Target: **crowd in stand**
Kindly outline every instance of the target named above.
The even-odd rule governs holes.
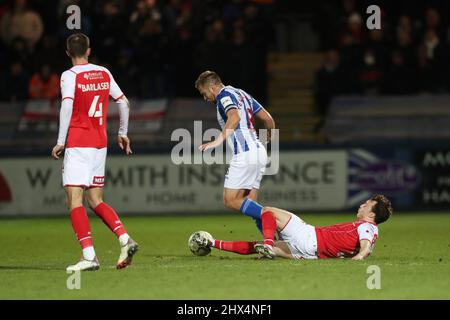
[[[322,0],[305,7],[296,2],[261,0],[10,0],[0,3],[0,100],[7,101],[30,99],[57,99],[59,95],[59,74],[72,65],[64,52],[64,41],[73,31],[66,27],[67,14],[66,9],[71,3],[81,7],[81,31],[90,36],[92,49],[91,62],[108,66],[128,97],[151,98],[182,96],[198,96],[193,86],[196,76],[207,68],[217,71],[227,83],[243,88],[264,102],[266,97],[266,54],[273,40],[274,26],[273,4],[289,9],[315,13],[310,20],[319,41],[319,50],[325,52],[323,64],[316,76],[316,93],[319,110],[324,113],[332,97],[338,94],[396,94],[441,93],[450,91],[450,72],[449,27],[450,1],[425,0],[409,1],[381,1],[381,30],[368,30],[366,26],[366,9],[371,1],[341,0]]]
[[[321,50],[325,52],[323,64],[316,74],[316,99],[320,113],[325,114],[331,98],[336,95],[343,94],[386,95],[420,94],[424,93],[437,94],[450,92],[450,71],[449,24],[450,4],[446,2],[402,1],[385,1],[381,11],[381,30],[369,30],[366,26],[366,20],[369,16],[366,12],[366,2],[357,2],[353,0],[326,1],[317,14],[316,29],[319,35]],[[327,19],[326,28],[319,23],[320,19]]]
[[[76,4],[81,8],[81,30],[91,38],[92,54],[89,61],[109,67],[122,89],[129,97],[150,98],[181,96],[198,96],[193,84],[197,75],[206,69],[213,69],[221,75],[225,81],[244,88],[263,99],[265,95],[265,57],[271,37],[271,18],[270,1],[233,0],[229,1],[180,0],[100,0],[96,1],[82,0],[10,0],[0,5],[0,101],[14,101],[35,98],[54,99],[59,97],[59,74],[72,66],[64,51],[64,41],[73,31],[66,27],[67,14],[66,9],[69,5]]]

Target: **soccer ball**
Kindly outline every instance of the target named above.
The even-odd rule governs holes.
[[[204,231],[197,231],[192,234],[189,238],[188,242],[188,246],[191,252],[195,255],[200,256],[204,256],[208,255],[211,251],[211,249],[208,245],[208,242],[213,240],[213,237],[208,232]]]

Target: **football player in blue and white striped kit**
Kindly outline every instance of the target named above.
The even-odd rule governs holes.
[[[203,151],[221,146],[226,139],[234,152],[224,182],[224,205],[231,209],[238,210],[254,219],[259,230],[262,231],[261,216],[262,206],[256,202],[261,180],[267,164],[267,151],[258,138],[254,126],[254,116],[261,119],[269,133],[269,142],[271,129],[275,129],[275,123],[272,117],[256,100],[243,90],[224,85],[218,75],[211,71],[205,71],[196,79],[195,86],[205,100],[216,104],[218,121],[222,129],[220,136],[214,141],[202,145],[198,148]]]

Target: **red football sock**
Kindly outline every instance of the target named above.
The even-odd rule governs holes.
[[[261,218],[262,224],[262,228],[264,239],[264,244],[274,245],[274,238],[277,225],[276,224],[276,220],[274,214],[270,211],[266,211],[262,213]]]
[[[254,251],[254,245],[258,242],[254,241],[250,242],[244,241],[229,241],[215,240],[214,247],[220,250],[232,252],[245,255],[256,253],[255,249]]]
[[[84,207],[80,206],[71,210],[70,215],[71,220],[73,228],[76,234],[77,238],[80,243],[81,247],[84,249],[88,247],[92,247],[93,245],[91,235],[90,226],[86,211]]]
[[[102,220],[109,228],[111,231],[115,233],[117,237],[120,237],[121,235],[126,233],[126,231],[121,222],[116,212],[110,206],[103,202],[101,202],[98,206],[94,208],[94,211]]]

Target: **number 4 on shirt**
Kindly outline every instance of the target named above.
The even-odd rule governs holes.
[[[93,100],[89,109],[88,116],[91,117],[97,118],[97,117],[101,118],[99,120],[99,125],[102,125],[103,120],[102,115],[102,103],[98,104],[98,101],[100,96],[99,95],[95,95]],[[97,103],[98,105],[98,111],[97,108]]]

